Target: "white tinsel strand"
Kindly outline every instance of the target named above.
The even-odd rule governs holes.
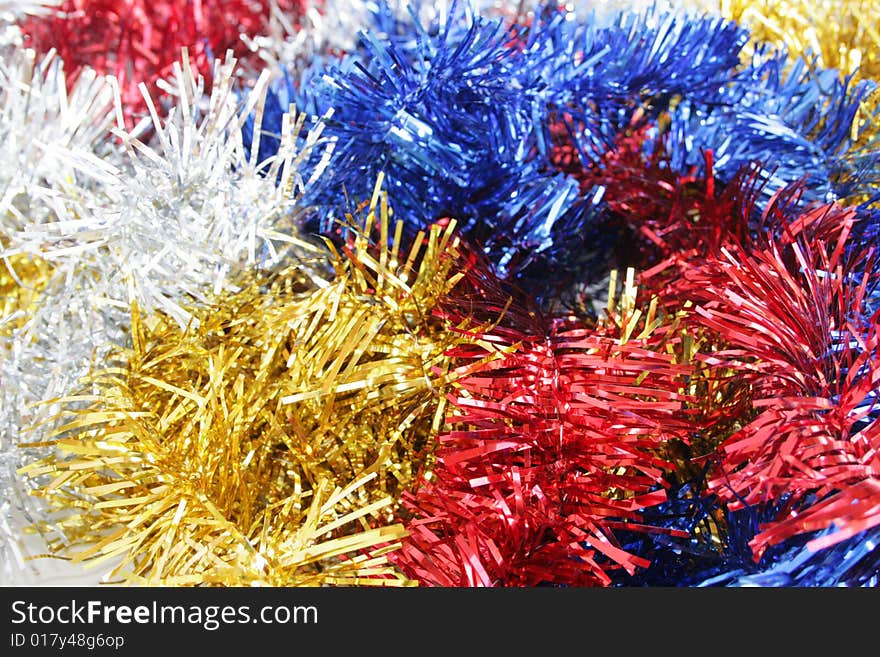
[[[62,0],[0,0],[0,52],[7,48],[14,47],[22,47],[23,37],[18,22],[26,16],[38,16],[48,14],[54,6],[60,4]]]
[[[320,10],[315,4],[308,7],[298,26],[288,15],[273,4],[267,30],[264,34],[253,37],[242,37],[252,52],[256,52],[274,77],[307,66],[315,56],[328,52],[345,52],[355,48],[358,32],[367,25],[371,3],[365,0],[326,0],[320,3]]]
[[[273,6],[268,28],[265,33],[252,38],[242,37],[252,51],[257,53],[273,76],[284,74],[295,74],[309,65],[317,57],[347,53],[356,48],[360,32],[371,27],[371,14],[378,11],[380,3],[375,0],[321,0],[310,4],[297,24],[284,12]],[[384,4],[400,19],[408,21],[413,13],[423,25],[429,25],[439,17],[447,14],[450,3],[445,1],[421,0],[384,0]],[[474,7],[488,9],[486,15],[495,15],[496,8],[509,14],[511,5],[502,3],[498,0],[470,0]]]
[[[15,20],[27,15],[43,15],[49,13],[52,7],[61,4],[61,0],[0,0],[0,17],[4,20]]]
[[[39,560],[26,564],[22,559],[28,552],[20,532],[23,526],[45,533],[47,522],[40,501],[28,492],[40,482],[21,477],[15,470],[37,456],[36,450],[25,447],[28,443],[40,439],[46,422],[59,411],[58,405],[44,402],[66,395],[79,378],[87,373],[93,364],[103,359],[110,344],[127,339],[123,329],[127,314],[123,307],[101,307],[101,292],[94,277],[84,276],[71,262],[54,271],[47,287],[41,291],[38,303],[25,326],[0,341],[0,423],[0,433],[3,437],[0,454],[3,466],[5,496],[0,540],[5,543],[3,580],[24,569],[35,570],[43,565]],[[53,537],[63,540],[63,532],[55,528]]]
[[[146,96],[151,115],[151,141],[145,143],[123,128],[118,102],[119,126],[114,132],[124,146],[127,156],[121,165],[104,162],[89,169],[102,182],[87,205],[90,210],[71,222],[35,224],[17,234],[20,249],[39,253],[52,264],[72,259],[85,263],[83,269],[103,282],[107,302],[126,307],[135,299],[145,312],[161,308],[185,326],[192,318],[182,305],[203,300],[206,294],[228,289],[231,274],[249,267],[272,267],[289,257],[313,258],[319,251],[298,237],[295,218],[296,198],[306,182],[298,178],[295,166],[305,153],[296,151],[297,136],[305,120],[288,120],[279,155],[263,163],[247,157],[240,130],[249,113],[260,116],[269,74],[262,75],[243,107],[233,88],[234,59],[216,67],[214,85],[209,98],[205,101],[202,80],[194,76],[184,54],[184,64],[177,67],[171,90],[176,102],[163,121],[150,98]],[[320,122],[305,139],[306,151],[316,144],[321,128]]]
[[[0,411],[2,478],[6,503],[0,523],[0,539],[10,548],[2,561],[23,567],[20,538],[8,520],[11,512],[52,532],[52,538],[64,540],[63,528],[45,522],[16,471],[34,451],[15,445],[41,440],[58,408],[50,401],[70,393],[78,379],[103,360],[110,345],[128,341],[130,303],[136,300],[144,312],[161,309],[185,326],[193,319],[185,308],[232,285],[233,275],[253,268],[271,268],[295,260],[312,272],[310,262],[324,251],[297,237],[297,198],[310,182],[297,176],[297,165],[319,141],[320,122],[301,139],[306,117],[286,116],[279,155],[261,163],[246,155],[240,128],[251,112],[257,116],[257,135],[269,74],[262,76],[243,104],[233,89],[234,59],[216,65],[212,95],[205,97],[202,81],[194,76],[185,55],[170,86],[175,104],[163,120],[151,105],[152,123],[129,132],[120,127],[113,132],[122,152],[100,159],[75,144],[38,145],[19,138],[17,155],[52,151],[55,170],[41,171],[44,183],[24,189],[44,188],[36,198],[51,210],[32,213],[14,207],[4,225],[8,244],[0,256],[37,256],[54,267],[52,277],[23,324],[2,338]],[[319,264],[313,276],[320,285],[324,273]],[[117,94],[116,112],[123,126]]]
[[[88,69],[68,93],[62,62],[51,53],[39,59],[34,52],[10,46],[0,50],[0,212],[0,268],[24,287],[33,282],[18,279],[16,257],[27,259],[41,254],[22,247],[22,232],[34,225],[66,224],[88,209],[82,201],[93,193],[91,179],[81,173],[86,164],[110,157],[114,149],[108,138],[113,116],[112,88]],[[87,336],[77,334],[63,317],[79,311],[76,298],[67,298],[69,290],[60,289],[63,273],[57,270],[43,297],[50,303],[44,308],[19,308],[0,318],[0,583],[9,581],[25,570],[37,570],[24,559],[28,555],[13,516],[35,522],[41,520],[41,506],[31,496],[17,469],[27,461],[28,451],[17,448],[18,443],[27,440],[20,430],[40,417],[40,411],[28,405],[62,389],[84,371],[76,366],[80,352],[92,349]],[[92,321],[81,326],[94,326]]]
[[[29,225],[65,221],[85,211],[79,207],[91,168],[100,155],[107,156],[113,149],[107,138],[112,124],[113,95],[111,87],[90,69],[84,70],[69,94],[62,63],[52,52],[39,60],[32,50],[16,49],[0,60],[0,157],[4,163],[0,170],[0,233],[8,237]]]

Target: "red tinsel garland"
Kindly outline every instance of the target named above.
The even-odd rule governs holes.
[[[144,113],[146,105],[138,86],[142,82],[155,97],[158,79],[170,77],[175,63],[179,61],[182,47],[188,48],[191,63],[210,82],[214,59],[223,58],[229,49],[239,58],[245,58],[250,54],[241,35],[252,37],[261,34],[267,27],[273,5],[288,14],[299,15],[305,10],[306,0],[218,0],[210,2],[199,0],[67,0],[46,16],[31,17],[23,25],[27,45],[42,53],[54,48],[64,60],[69,83],[73,82],[84,67],[88,66],[103,74],[114,74],[119,81],[123,107],[128,121]]]
[[[712,366],[735,369],[740,375],[737,384],[750,386],[755,416],[725,441],[719,472],[709,486],[733,508],[770,501],[784,501],[786,511],[751,542],[757,558],[769,546],[794,535],[828,527],[832,521],[839,531],[822,542],[830,544],[880,523],[878,496],[880,424],[869,415],[874,406],[871,397],[880,379],[880,353],[878,349],[878,316],[866,320],[866,289],[874,268],[872,254],[849,254],[847,239],[857,213],[831,204],[806,211],[785,226],[772,226],[749,247],[731,241],[717,256],[680,267],[678,283],[673,286],[676,299],[692,301],[691,325],[716,332],[728,347],[702,359]],[[811,495],[820,503],[801,509]],[[846,505],[847,513],[827,513]]]
[[[638,525],[638,510],[664,501],[663,472],[668,466],[657,454],[657,448],[672,437],[685,438],[691,428],[680,389],[691,368],[664,350],[678,339],[661,328],[643,337],[624,340],[625,326],[612,326],[596,330],[562,325],[548,330],[546,335],[518,335],[509,329],[475,337],[474,344],[450,355],[459,360],[460,390],[449,398],[453,410],[446,419],[448,429],[440,436],[434,475],[414,494],[404,495],[410,535],[393,559],[409,575],[428,585],[461,586],[608,585],[610,569],[624,568],[631,573],[648,562],[623,550],[613,535],[616,529],[664,531]]]

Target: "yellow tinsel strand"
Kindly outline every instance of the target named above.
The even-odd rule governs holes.
[[[21,254],[0,258],[0,337],[8,335],[14,330],[22,327],[28,319],[39,296],[48,283],[52,273],[51,265],[39,257]]]
[[[132,346],[112,353],[111,365],[91,375],[80,393],[61,400],[66,407],[46,458],[24,469],[29,476],[45,478],[39,493],[59,512],[54,527],[64,538],[51,546],[57,554],[80,561],[122,560],[112,573],[137,584],[300,585],[352,584],[409,585],[386,561],[385,556],[406,533],[394,520],[397,500],[419,474],[430,470],[433,432],[441,420],[449,378],[445,352],[464,338],[431,312],[461,277],[453,225],[418,236],[406,257],[399,253],[401,225],[389,241],[389,209],[376,193],[362,230],[379,222],[379,246],[372,246],[363,235],[339,256],[330,248],[334,277],[322,282],[294,267],[267,278],[259,278],[237,294],[220,297],[209,307],[191,309],[197,322],[182,330],[174,319],[160,313],[141,319],[136,305],[132,311]]]

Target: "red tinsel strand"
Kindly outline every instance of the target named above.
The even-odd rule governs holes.
[[[664,501],[663,474],[669,465],[656,456],[658,447],[671,437],[685,438],[694,428],[682,407],[687,398],[679,392],[691,368],[643,338],[622,341],[616,329],[592,330],[567,326],[539,338],[522,335],[518,344],[511,343],[509,329],[504,337],[489,333],[451,355],[459,361],[460,390],[448,399],[453,410],[446,417],[447,429],[439,438],[437,461],[431,480],[404,498],[410,535],[393,558],[408,576],[430,586],[529,586],[548,584],[579,586],[609,585],[611,570],[622,568],[631,573],[649,562],[620,548],[613,530],[664,531],[638,525],[638,511]],[[662,340],[661,330],[651,339]]]
[[[263,33],[267,26],[273,5],[289,15],[300,15],[306,9],[306,0],[66,0],[49,14],[29,18],[21,25],[28,45],[42,54],[54,48],[64,60],[69,84],[73,84],[83,67],[91,67],[101,74],[114,74],[119,81],[124,112],[128,122],[144,114],[146,103],[137,85],[144,83],[153,98],[157,97],[157,80],[171,77],[174,64],[179,61],[182,47],[188,48],[191,63],[209,83],[214,60],[224,58],[228,49],[240,60],[250,54],[241,35],[253,37]]]
[[[782,226],[769,226],[748,247],[732,241],[715,257],[679,263],[677,282],[664,290],[669,305],[693,302],[689,321],[694,330],[714,331],[726,348],[701,358],[709,365],[738,371],[737,386],[748,386],[755,415],[728,439],[723,446],[719,471],[709,487],[734,508],[771,501],[787,501],[784,513],[751,541],[757,559],[768,547],[795,535],[833,526],[838,530],[821,541],[826,546],[880,523],[880,498],[878,494],[880,423],[870,419],[871,396],[880,382],[880,355],[878,351],[878,318],[864,319],[866,290],[874,274],[872,254],[847,255],[847,241],[857,210],[830,205],[814,208]],[[773,223],[773,209],[764,220]],[[813,498],[820,503],[807,506]]]

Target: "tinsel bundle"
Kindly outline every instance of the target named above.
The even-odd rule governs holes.
[[[185,586],[876,586],[880,580],[880,276],[877,269],[880,204],[878,9],[875,3],[779,1],[558,4],[350,0],[157,2],[63,1],[0,3],[0,258],[0,456],[2,577],[10,584],[55,556],[97,571],[107,582]]]

